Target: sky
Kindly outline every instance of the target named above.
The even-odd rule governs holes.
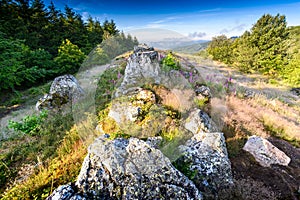
[[[204,1],[198,0],[187,0],[183,1],[173,0],[141,0],[137,1],[105,0],[52,0],[57,8],[63,10],[64,5],[68,5],[78,13],[82,15],[85,20],[89,15],[102,22],[106,19],[113,19],[120,30],[131,33],[144,29],[167,29],[194,40],[209,40],[213,37],[219,35],[224,34],[229,37],[236,36],[240,36],[244,31],[249,30],[256,21],[264,14],[270,14],[274,15],[278,14],[285,15],[289,26],[300,25],[300,1],[286,0],[244,0],[236,1],[230,0],[216,1],[208,0]],[[44,0],[47,6],[51,0]]]

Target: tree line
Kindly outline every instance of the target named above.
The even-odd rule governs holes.
[[[252,73],[258,72],[269,76],[273,78],[280,78],[293,85],[300,85],[300,62],[299,58],[300,52],[294,45],[299,41],[299,35],[300,31],[299,27],[287,27],[286,16],[277,14],[275,17],[269,14],[265,14],[255,23],[249,31],[245,31],[242,36],[235,38],[228,38],[224,35],[214,37],[208,46],[207,51],[214,59],[236,67],[243,72]]]
[[[49,80],[58,75],[66,73],[74,73],[79,69],[80,65],[89,53],[99,44],[110,37],[118,35],[119,40],[126,41],[126,44],[130,43],[131,48],[138,43],[136,38],[130,36],[126,36],[118,30],[113,20],[105,20],[101,24],[99,20],[93,19],[90,15],[85,22],[82,16],[66,5],[63,12],[56,8],[52,1],[47,8],[42,0],[1,0],[0,5],[0,90],[9,92],[18,89],[24,89]]]

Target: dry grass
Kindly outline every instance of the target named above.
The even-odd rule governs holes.
[[[285,107],[279,101],[277,106],[273,104],[269,104],[269,106],[264,106],[259,103],[262,100],[257,98],[242,100],[244,99],[239,99],[233,96],[227,97],[227,103],[229,110],[225,118],[225,123],[232,126],[235,126],[235,131],[239,132],[238,131],[246,133],[245,135],[257,135],[261,136],[265,138],[269,137],[270,135],[278,137],[287,141],[298,147],[300,146],[300,127],[298,122],[299,116],[293,114],[297,112],[290,108],[282,109]],[[279,112],[273,111],[275,110]]]

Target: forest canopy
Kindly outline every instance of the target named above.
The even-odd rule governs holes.
[[[127,36],[119,31],[114,21],[105,19],[102,23],[97,19],[93,19],[90,15],[85,22],[82,16],[66,5],[63,12],[56,8],[52,1],[47,7],[42,0],[2,0],[0,3],[0,40],[0,91],[13,91],[28,88],[44,82],[64,73],[75,73],[79,68],[81,64],[88,54],[98,45],[103,41],[113,36],[118,36],[118,41],[123,41],[127,46],[123,50],[131,49],[138,43],[136,38],[133,38],[129,35]]]

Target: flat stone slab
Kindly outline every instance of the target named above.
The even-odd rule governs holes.
[[[273,164],[276,164],[286,166],[290,163],[291,159],[283,152],[276,147],[267,140],[262,138],[258,136],[250,136],[243,149],[253,155],[256,160],[261,166],[265,167],[269,167]]]

